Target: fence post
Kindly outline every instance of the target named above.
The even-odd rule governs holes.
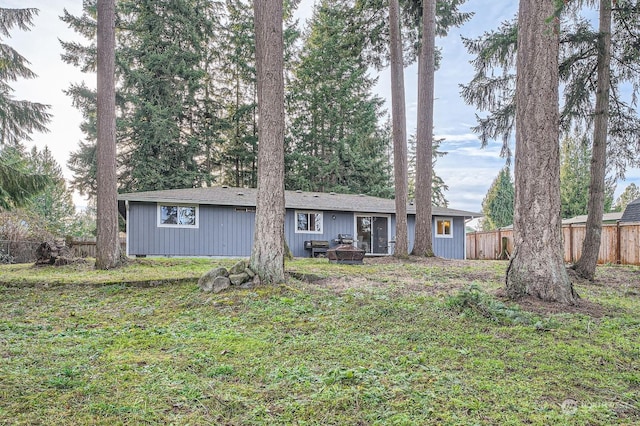
[[[568,226],[569,230],[569,251],[570,249],[569,257],[569,261],[570,263],[574,263],[574,249],[573,232],[573,228],[571,222]]]
[[[474,259],[477,260],[478,260],[478,246],[477,229],[474,233],[474,238],[475,242],[474,247]]]
[[[616,255],[615,260],[616,260],[615,264],[621,264],[621,233],[620,220],[616,221]]]

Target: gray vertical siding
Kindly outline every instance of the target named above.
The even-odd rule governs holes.
[[[353,235],[354,229],[354,218],[353,213],[347,212],[337,212],[327,211],[323,212],[323,234],[307,233],[295,233],[296,222],[294,210],[287,210],[285,221],[285,237],[289,245],[289,247],[295,257],[308,257],[310,252],[304,249],[304,241],[311,240],[324,240],[329,241],[332,246],[336,245],[334,241],[339,234],[349,234]],[[298,210],[302,212],[308,210]]]
[[[436,228],[436,219],[443,218],[439,216],[432,217],[433,241],[433,246],[434,254],[439,257],[451,259],[465,259],[465,243],[466,239],[465,232],[465,221],[464,217],[452,217],[453,221],[453,238],[439,238],[435,236]],[[413,248],[415,229],[415,216],[411,214],[408,218],[409,248],[409,252]]]
[[[157,203],[146,203],[130,202],[129,206],[128,229],[128,250],[130,255],[187,256],[232,256],[245,257],[250,255],[255,219],[254,213],[248,212],[237,212],[234,207],[209,206],[205,205],[199,206],[199,226],[197,229],[157,227]]]
[[[170,256],[214,256],[247,257],[251,255],[255,218],[255,212],[238,212],[235,207],[199,205],[199,226],[197,229],[157,227],[157,203],[129,202],[127,225],[129,255]],[[295,210],[287,210],[285,221],[285,237],[294,256],[299,257],[309,257],[309,252],[304,249],[304,240],[328,240],[333,247],[338,234],[355,234],[355,221],[353,212],[323,212],[323,234],[295,233]],[[433,238],[434,253],[443,258],[464,259],[465,226],[464,217],[453,217],[453,238]],[[413,245],[413,237],[415,226],[415,215],[408,216],[409,250]],[[390,239],[395,239],[395,217],[391,216]],[[435,230],[435,216],[433,226]]]

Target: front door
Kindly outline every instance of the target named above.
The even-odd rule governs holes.
[[[366,216],[356,216],[356,239],[358,248],[363,249],[368,254],[389,254],[389,218],[385,216]]]

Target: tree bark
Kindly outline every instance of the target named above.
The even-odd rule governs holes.
[[[395,256],[404,257],[408,255],[407,201],[408,197],[407,145],[406,140],[406,109],[405,104],[403,58],[399,16],[399,0],[390,0],[389,7],[390,49],[390,69],[391,79],[393,142],[394,150],[394,167],[395,201],[396,215]]]
[[[117,199],[116,150],[115,78],[115,0],[98,0],[97,7],[97,158],[97,219],[96,259],[95,268],[100,269],[110,269],[118,266],[121,260],[120,253]]]
[[[433,170],[433,118],[434,96],[435,60],[436,0],[424,0],[422,16],[422,43],[418,60],[418,102],[416,148],[416,172],[415,195],[416,217],[414,243],[412,254],[420,256],[433,256],[432,234],[432,202],[431,198]]]
[[[284,58],[283,29],[283,0],[254,0],[255,33],[256,39],[256,66],[258,101],[258,138],[259,142],[258,157],[258,188],[254,240],[251,257],[251,267],[264,283],[276,283],[284,281],[285,240],[284,235],[285,204],[284,189],[284,85],[283,64]]]
[[[607,140],[609,117],[610,78],[611,46],[611,0],[600,0],[598,48],[596,102],[594,116],[593,145],[590,172],[590,179],[587,221],[581,256],[574,266],[574,268],[579,276],[590,280],[594,279],[601,241],[602,225],[602,219],[604,211],[606,168]]]
[[[560,207],[558,66],[559,36],[557,21],[548,21],[555,11],[554,0],[519,0],[516,94],[516,144],[515,169],[514,252],[506,274],[506,292],[513,299],[529,295],[547,301],[573,305],[577,297],[569,280],[563,260]]]

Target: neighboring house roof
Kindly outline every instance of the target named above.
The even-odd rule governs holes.
[[[117,198],[122,201],[129,201],[184,204],[189,203],[246,207],[256,207],[257,188],[236,188],[223,186],[218,187],[179,189],[120,194]],[[285,191],[285,207],[289,209],[298,209],[328,211],[349,211],[365,213],[383,213],[390,214],[395,213],[395,200],[386,199],[362,195],[293,191]],[[433,206],[432,211],[433,216],[480,217],[479,213]],[[415,214],[415,206],[411,204],[407,206],[407,214]]]
[[[621,212],[614,212],[610,213],[603,213],[602,223],[611,223],[616,221],[621,220],[623,213]],[[565,219],[561,222],[564,224],[582,224],[587,222],[587,215],[580,215],[569,219]]]
[[[640,198],[633,201],[627,205],[621,219],[621,222],[640,222]]]

